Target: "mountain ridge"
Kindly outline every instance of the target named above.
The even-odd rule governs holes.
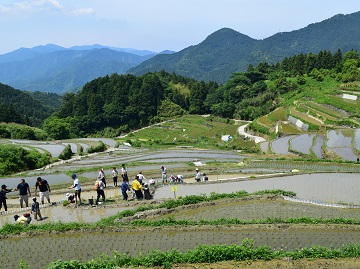
[[[229,79],[232,73],[245,71],[248,68],[249,64],[256,65],[262,62],[267,62],[271,64],[276,63],[287,57],[302,53],[317,53],[322,50],[329,50],[334,53],[338,48],[344,51],[348,51],[352,49],[360,50],[360,29],[357,28],[360,23],[360,12],[356,12],[348,15],[338,14],[320,22],[310,24],[300,29],[291,31],[278,33],[264,39],[254,39],[229,28],[223,28],[209,35],[205,40],[198,44],[184,49],[171,55],[161,57],[157,55],[150,59],[128,70],[128,73],[135,75],[142,75],[148,72],[160,71],[163,69],[168,72],[172,72],[198,80],[208,81],[213,80],[219,83],[224,83]],[[236,43],[226,42],[224,38],[230,40],[239,40],[243,42]]]

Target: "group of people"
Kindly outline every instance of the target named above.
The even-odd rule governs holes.
[[[6,194],[11,192],[18,191],[19,191],[19,197],[20,207],[23,208],[24,206],[24,202],[26,207],[29,207],[29,196],[31,196],[31,193],[29,184],[25,182],[25,179],[21,179],[19,184],[18,184],[16,188],[11,189],[7,189],[7,185],[3,184],[1,187],[0,194],[0,211],[3,206],[5,211],[7,211]],[[51,190],[49,185],[48,182],[40,177],[38,177],[35,186],[34,195],[36,196],[38,191],[41,203],[44,204],[45,197],[47,200],[49,204],[50,202],[50,194]],[[34,196],[33,200],[36,199]]]
[[[207,177],[206,173],[201,173],[199,169],[197,168],[196,167],[196,171],[195,180],[196,182],[200,182],[202,181],[207,182],[208,180],[208,175]],[[184,182],[184,178],[183,175],[179,175],[175,176],[174,175],[170,175],[169,179],[169,183],[171,184],[175,183],[175,184]],[[167,172],[167,168],[161,165],[160,170],[161,168],[162,184],[166,184],[168,183]]]
[[[112,178],[114,187],[117,187],[118,185],[118,178],[119,172],[118,172],[116,167],[113,167],[112,174]],[[101,168],[98,175],[98,180],[100,180],[103,182],[105,189],[107,184],[106,180],[106,176],[103,168]],[[121,176],[123,180],[128,180],[127,170],[125,164],[122,164],[121,171]]]
[[[129,193],[132,199],[142,200],[143,199],[152,199],[154,195],[156,181],[153,179],[147,180],[141,171],[136,175],[131,183],[129,183],[128,172],[124,163],[119,174],[115,166],[111,173],[114,187],[118,187],[118,175],[121,173],[122,182],[120,186],[123,197],[123,200],[129,200]],[[29,198],[31,195],[30,185],[24,181],[26,180],[22,178],[16,188],[12,189],[7,189],[7,185],[3,184],[0,191],[0,211],[4,206],[4,210],[7,211],[6,196],[7,193],[15,191],[19,191],[19,197],[20,207],[23,208],[23,206],[29,207]],[[45,197],[50,204],[50,194],[51,190],[48,182],[40,177],[38,177],[35,185],[34,194],[36,196],[39,192],[40,202],[44,205]],[[105,169],[100,169],[94,188],[97,193],[96,204],[98,204],[101,198],[103,203],[105,200],[106,176],[104,170]],[[73,183],[69,188],[74,189],[75,193],[67,193],[66,196],[69,202],[82,205],[81,194],[81,189],[80,182],[76,175],[77,174],[72,174]],[[163,185],[168,183],[172,184],[183,183],[184,179],[183,175],[170,175],[168,180],[167,174],[167,168],[161,165],[161,176]],[[35,197],[32,197],[33,203],[31,207],[31,213],[33,213],[36,220],[41,220],[43,219],[40,212],[40,205]],[[208,181],[208,177],[204,172],[203,175],[197,167],[196,169],[195,182]],[[24,216],[15,215],[14,217],[17,222],[24,223],[30,223],[31,217],[24,213]]]

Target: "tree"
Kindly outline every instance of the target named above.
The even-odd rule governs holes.
[[[63,119],[57,118],[53,116],[51,117],[50,117],[44,121],[43,128],[49,135],[51,137],[58,140],[61,139],[65,139],[70,138],[70,124]]]

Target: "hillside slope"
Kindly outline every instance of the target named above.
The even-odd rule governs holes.
[[[104,48],[99,49],[85,50],[75,50],[55,49],[47,53],[45,52],[27,51],[26,49],[20,50],[11,56],[0,57],[4,61],[0,63],[0,82],[5,83],[19,89],[30,91],[37,91],[58,93],[60,94],[74,89],[95,78],[109,74],[116,73],[122,74],[128,69],[153,56],[149,55],[141,56],[133,54]],[[4,62],[11,60],[10,62]]]
[[[295,31],[279,33],[267,38],[263,40],[256,40],[230,29],[225,28],[215,32],[198,45],[192,46],[171,55],[158,55],[130,69],[128,72],[132,74],[139,75],[154,71],[159,71],[163,69],[168,72],[175,72],[178,74],[200,80],[208,81],[213,80],[219,83],[223,83],[229,79],[230,75],[234,72],[240,72],[244,71],[248,68],[249,64],[256,65],[262,62],[274,63],[279,62],[282,58],[302,53],[317,53],[322,50],[329,50],[334,53],[339,48],[343,51],[347,51],[351,49],[360,50],[360,30],[358,26],[360,22],[360,12],[347,15],[337,15],[331,18],[318,23],[311,24],[304,28]]]

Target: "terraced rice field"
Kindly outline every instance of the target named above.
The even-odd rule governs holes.
[[[152,227],[140,226],[127,226],[126,224],[115,228],[96,230],[92,232],[82,232],[39,234],[35,236],[19,236],[1,239],[6,248],[2,249],[1,264],[7,268],[18,268],[19,263],[18,253],[33,268],[44,268],[49,262],[57,260],[70,260],[75,259],[85,261],[98,257],[100,254],[112,256],[114,252],[130,254],[132,256],[146,254],[153,250],[169,251],[174,248],[183,252],[192,249],[201,244],[209,245],[228,244],[239,244],[246,239],[252,240],[255,246],[269,246],[275,250],[292,250],[319,245],[331,248],[341,247],[346,244],[360,242],[360,227],[351,225],[300,225],[282,224],[214,225],[204,225],[184,226],[178,225],[173,227],[165,226]],[[195,205],[188,209],[183,207],[180,211],[161,216],[161,218],[191,219],[196,220],[215,220],[221,218],[236,218],[246,220],[254,220],[258,218],[265,218],[311,216],[328,218],[349,217],[360,219],[360,209],[344,210],[299,204],[294,204],[278,199],[273,200],[268,198],[251,199],[247,201],[241,200],[226,200],[213,203]],[[40,259],[32,253],[41,253],[46,249],[46,254]],[[31,251],[23,251],[23,246],[31,246]]]

